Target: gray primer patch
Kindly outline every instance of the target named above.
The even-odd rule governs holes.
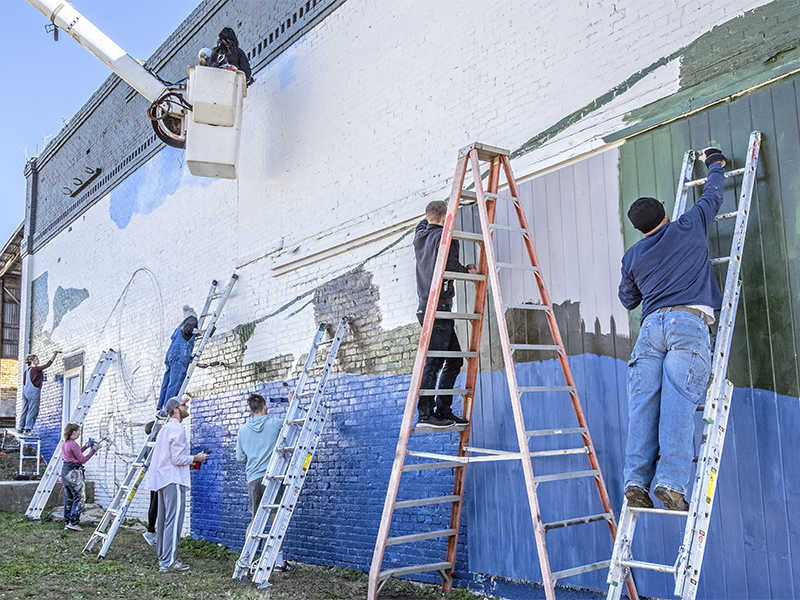
[[[78,306],[89,297],[89,292],[85,289],[69,288],[65,289],[59,286],[56,291],[54,296],[53,307],[54,314],[53,319],[53,330],[57,327],[64,315]]]

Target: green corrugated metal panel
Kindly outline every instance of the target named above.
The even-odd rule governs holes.
[[[790,396],[800,395],[797,353],[800,342],[800,264],[798,260],[800,236],[800,127],[798,116],[800,78],[792,78],[633,138],[620,148],[620,191],[623,216],[638,196],[654,196],[663,201],[669,213],[674,203],[678,173],[685,149],[701,149],[712,143],[720,145],[733,162],[726,169],[743,167],[750,131],[762,131],[762,147],[742,268],[744,282],[729,366],[729,377],[737,387],[759,388]],[[712,226],[709,241],[712,255],[729,255],[733,221]],[[741,177],[726,184],[722,211],[734,210]],[[642,236],[623,218],[623,237],[627,249]],[[631,315],[632,337],[638,333],[639,314]],[[724,283],[725,267],[716,267],[719,281]],[[695,177],[705,176],[706,168],[697,165]]]

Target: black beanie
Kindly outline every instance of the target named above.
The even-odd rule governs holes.
[[[635,228],[643,233],[647,234],[659,225],[662,221],[666,214],[663,204],[654,198],[648,197],[641,197],[632,204],[628,212],[629,219]]]

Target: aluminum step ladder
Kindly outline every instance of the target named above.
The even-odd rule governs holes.
[[[98,541],[104,541],[98,554],[98,559],[104,558],[120,525],[124,520],[131,503],[150,465],[153,450],[158,432],[167,419],[157,415],[153,428],[136,458],[129,468],[111,503],[84,548],[84,552],[89,552]],[[204,333],[194,349],[186,375],[177,396],[182,397],[197,364],[208,341],[214,333],[216,323],[239,276],[234,272],[225,288],[220,291],[218,281],[213,280],[198,321],[198,329]],[[212,311],[212,303],[216,300]]]
[[[39,473],[41,457],[41,441],[38,437],[24,436],[18,436],[19,446],[19,468],[16,477],[19,479],[34,479],[38,477]],[[34,470],[26,471],[23,465],[32,460],[36,461],[35,462]],[[35,454],[25,454],[25,448],[31,448]]]
[[[254,518],[235,568],[233,578],[243,580],[251,573],[253,582],[260,588],[269,587],[268,582],[301,490],[327,416],[328,408],[321,400],[341,342],[346,330],[348,319],[343,317],[333,338],[326,341],[321,340],[327,328],[325,324],[320,325],[315,336],[304,367],[302,371],[262,482],[265,488],[261,502]],[[318,348],[330,344],[329,353],[316,383],[311,391],[306,391],[309,375],[313,369]],[[275,517],[268,529],[271,511],[275,511]],[[254,559],[263,541],[260,559]],[[275,500],[283,489],[280,501]]]
[[[713,505],[715,487],[725,438],[734,385],[726,379],[729,355],[742,282],[740,278],[741,264],[761,141],[761,133],[755,130],[750,136],[745,167],[725,173],[725,177],[743,176],[737,211],[718,215],[714,221],[736,218],[730,255],[710,260],[712,264],[728,264],[727,274],[712,365],[712,380],[703,409],[704,426],[689,511],[633,508],[624,500],[608,578],[609,589],[608,600],[619,599],[621,592],[620,582],[634,567],[675,575],[675,596],[684,600],[691,600],[695,598]],[[656,514],[687,519],[683,541],[674,565],[664,565],[633,559],[632,544],[637,519],[640,514]],[[692,169],[698,154],[690,150],[684,157],[673,216],[675,221],[685,210],[689,189],[705,184],[706,178],[691,181]]]
[[[548,532],[595,522],[607,522],[613,541],[616,534],[615,520],[553,309],[545,284],[509,161],[509,151],[476,143],[460,150],[422,329],[370,572],[368,598],[374,600],[383,584],[391,577],[426,572],[438,572],[442,579],[444,594],[451,590],[463,502],[465,472],[468,463],[507,460],[521,461],[545,592],[548,600],[555,599],[555,581],[586,572],[607,568],[610,562],[607,558],[594,563],[555,571],[551,568],[545,536]],[[464,419],[471,419],[477,378],[482,326],[484,322],[488,281],[490,283],[515,425],[517,452],[469,447],[471,424],[432,430],[423,426],[412,427],[418,395],[454,394],[464,397]],[[543,518],[537,490],[538,485],[552,486],[573,478],[586,478],[594,481],[599,501],[594,514],[546,522]],[[558,429],[536,429],[525,425],[522,406],[541,394],[554,392],[571,404],[577,421]],[[453,493],[444,496],[396,501],[402,474],[429,469],[455,470]],[[514,352],[537,352],[546,357],[556,356],[565,382],[555,386],[520,386],[517,382],[514,359]],[[465,389],[442,390],[420,389],[425,362],[428,356],[467,358]],[[382,569],[386,547],[445,537],[448,543],[443,561]],[[550,344],[526,344],[511,342],[505,316],[507,309],[542,312],[547,320],[552,340]],[[401,520],[412,518],[417,507],[440,505],[451,515],[447,529],[389,537],[394,511],[401,510]],[[459,319],[471,324],[469,350],[461,353],[428,350],[434,319]],[[476,286],[473,312],[462,313],[436,311],[443,280],[466,281]],[[477,274],[444,271],[452,238],[478,244],[480,256]],[[411,435],[458,431],[458,449],[455,455],[408,451]],[[539,294],[539,303],[503,303],[499,269],[514,273],[514,282],[533,277]],[[509,231],[510,244],[524,246],[525,264],[499,263],[496,258],[493,238],[496,230]],[[542,475],[541,458],[584,455],[589,462],[583,470]],[[455,231],[455,218],[460,205],[476,203],[479,214],[481,233]],[[495,223],[497,204],[511,201],[518,222],[510,226]],[[532,438],[547,438],[560,444],[561,450],[531,451],[529,445]],[[464,190],[465,175],[470,167],[475,191]],[[486,191],[481,176],[481,163],[489,162]],[[501,174],[505,178],[509,194],[498,195]],[[632,579],[629,584],[630,597],[638,598]]]
[[[78,402],[78,406],[74,409],[69,422],[78,424],[82,427],[111,364],[117,357],[117,353],[112,349],[102,352],[100,357],[89,379],[88,384],[80,396]],[[62,459],[62,444],[59,443],[32,498],[25,515],[29,520],[40,520],[44,508],[61,473]],[[22,445],[20,450],[22,455]]]

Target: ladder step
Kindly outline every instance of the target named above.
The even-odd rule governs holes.
[[[437,563],[433,563],[416,565],[398,568],[390,569],[380,572],[377,580],[382,581],[394,576],[397,577],[410,574],[434,571],[443,571],[449,569],[453,566],[451,562],[441,562]]]
[[[562,391],[571,392],[575,390],[575,386],[522,386],[518,387],[518,391],[522,393],[533,392],[541,392]]]
[[[387,538],[386,543],[387,546],[396,545],[437,538],[445,537],[449,537],[456,534],[456,529],[443,529],[445,530],[440,530],[408,535]]]
[[[462,200],[472,203],[477,202],[477,192],[473,190],[461,190],[461,196]],[[487,199],[492,200],[496,199],[500,196],[496,193],[484,192],[484,197]]]
[[[601,521],[609,521],[614,517],[609,513],[603,513],[594,515],[569,519],[543,524],[545,531],[568,527],[576,525],[585,524]]]
[[[455,395],[462,395],[460,396],[470,395],[473,393],[473,389],[421,389],[419,392],[419,396]]]
[[[395,509],[400,509],[423,506],[456,502],[460,502],[460,497],[456,495],[444,496],[418,499],[401,501],[395,502]]]
[[[455,424],[444,428],[436,427],[432,427],[424,424],[420,424],[411,429],[411,434],[441,433],[450,433],[463,431],[467,429],[468,424]]]
[[[594,477],[599,474],[599,470],[586,470],[584,471],[569,472],[549,475],[535,476],[536,483],[555,481],[575,478],[590,477]]]
[[[265,474],[265,478],[270,479],[285,479],[286,477],[286,475],[273,475]]]
[[[436,311],[435,316],[436,319],[452,319],[479,320],[482,316],[478,313],[466,313],[443,311]]]
[[[477,242],[483,242],[483,235],[479,233],[475,233],[462,231],[454,230],[452,236],[455,239]]]
[[[463,462],[457,461],[439,461],[441,462],[429,463],[405,464],[402,469],[403,472],[414,471],[437,469],[441,469],[466,466]]]
[[[525,431],[528,438],[563,434],[581,434],[585,432],[585,428],[581,427],[575,427],[571,428],[552,429],[540,430]]]
[[[510,347],[512,351],[518,350],[537,351],[560,351],[562,347],[558,345],[546,344],[511,344]]]
[[[731,258],[729,257],[721,257],[719,258],[715,258],[710,260],[711,264],[713,265],[722,264],[730,262]]]
[[[589,454],[589,449],[586,445],[579,448],[567,449],[551,450],[531,452],[530,455],[531,458],[536,458],[558,456],[566,455],[585,454]]]
[[[307,419],[305,418],[300,418],[302,419],[297,419],[286,422],[289,423],[291,425],[300,425],[304,423]]]
[[[525,310],[531,310],[546,311],[550,310],[550,306],[541,304],[513,303],[505,304],[503,308],[507,309],[511,308]]]
[[[739,213],[737,212],[729,212],[731,213],[720,214],[722,215],[717,215],[714,219],[714,221],[720,221],[732,218],[736,218],[737,217]]]
[[[674,574],[676,570],[674,565],[665,565],[641,561],[629,560],[624,560],[617,563],[619,565],[631,568],[638,568],[660,572]]]
[[[486,279],[485,275],[480,274],[464,273],[459,272],[445,271],[443,277],[447,279],[469,281],[483,281]]]
[[[295,450],[296,446],[284,446],[286,447],[275,448],[275,451],[282,452],[292,452]]]
[[[551,578],[553,582],[565,578],[570,577],[584,573],[609,568],[611,561],[607,560],[573,568],[551,573]]]
[[[520,233],[527,236],[529,232],[525,229],[518,227],[499,224],[490,224],[490,227],[494,230],[502,230],[511,232]]]
[[[473,149],[477,150],[478,158],[481,161],[490,161],[499,156],[510,156],[511,152],[505,149],[476,142],[460,149],[458,154],[459,158],[467,155]]]
[[[477,357],[477,352],[463,351],[458,352],[454,351],[430,351],[427,353],[427,357],[438,358],[456,358],[460,357],[465,358],[473,358]]]
[[[499,262],[495,265],[499,268],[497,269],[504,268],[522,270],[532,271],[537,273],[539,270],[538,268],[531,265],[520,264],[510,263],[499,263]]]

